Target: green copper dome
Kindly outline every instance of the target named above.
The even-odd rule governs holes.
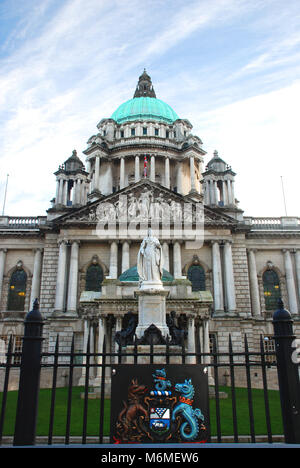
[[[179,118],[175,111],[167,104],[160,100],[154,97],[150,97],[136,97],[127,101],[119,106],[117,110],[112,114],[111,118],[117,122],[118,124],[130,121],[133,121],[141,119],[144,120],[151,120],[163,122],[170,124]]]
[[[119,280],[123,282],[138,282],[139,280],[139,276],[137,270],[137,266],[135,266],[125,271],[119,276]],[[165,282],[169,282],[174,280],[173,276],[167,271],[163,268],[163,274],[162,281]]]

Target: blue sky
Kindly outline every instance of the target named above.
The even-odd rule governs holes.
[[[300,42],[300,0],[186,0],[130,0],[0,0],[0,208],[2,212],[6,174],[9,174],[6,215],[44,215],[55,193],[55,170],[76,148],[81,158],[88,138],[96,132],[96,125],[103,117],[109,117],[122,102],[132,97],[138,77],[145,66],[152,79],[157,97],[171,105],[180,117],[189,119],[193,125],[193,133],[201,137],[209,161],[215,148],[237,174],[235,192],[246,215],[259,216],[281,216],[285,214],[281,182],[283,178],[288,215],[300,216],[298,204],[299,160]]]

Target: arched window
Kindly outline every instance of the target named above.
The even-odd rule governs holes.
[[[9,286],[8,301],[7,309],[13,311],[24,311],[25,305],[26,289],[27,277],[26,273],[22,267],[18,267],[12,274],[10,280]]]
[[[92,291],[97,292],[101,291],[102,287],[103,277],[103,270],[101,266],[97,263],[98,264],[92,263],[88,268],[86,274],[86,283],[85,290],[88,291]]]
[[[191,281],[192,285],[192,291],[204,291],[206,290],[205,283],[205,273],[204,268],[200,265],[191,265],[188,270],[187,276],[190,281]]]
[[[275,310],[278,304],[278,300],[281,296],[279,280],[277,273],[274,270],[270,269],[264,272],[262,277],[263,281],[264,294],[265,300],[265,304],[266,310]]]

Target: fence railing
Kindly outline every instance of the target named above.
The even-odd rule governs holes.
[[[226,413],[232,421],[232,438],[235,443],[239,442],[244,434],[239,427],[241,421],[238,417],[239,396],[237,382],[244,378],[244,393],[246,393],[246,411],[249,429],[249,436],[252,443],[261,440],[256,431],[256,416],[253,382],[253,373],[260,373],[260,381],[263,398],[263,417],[265,429],[265,439],[270,443],[274,442],[274,437],[278,435],[272,433],[272,414],[270,406],[268,375],[270,367],[277,367],[284,435],[286,443],[300,443],[300,400],[298,366],[291,358],[293,339],[292,320],[290,314],[282,307],[274,315],[274,324],[276,352],[266,352],[262,336],[258,351],[250,350],[246,334],[238,350],[234,349],[233,342],[229,334],[228,350],[220,352],[215,342],[213,351],[209,353],[202,352],[199,342],[195,353],[186,352],[185,344],[174,346],[168,339],[164,347],[159,348],[152,342],[141,350],[136,339],[127,350],[119,346],[114,353],[108,350],[105,339],[100,353],[93,352],[89,338],[85,352],[75,352],[74,337],[69,352],[61,352],[59,348],[59,336],[57,336],[54,352],[42,353],[42,333],[43,321],[36,302],[34,308],[27,316],[25,322],[25,329],[22,353],[12,353],[12,340],[10,340],[6,356],[6,362],[1,365],[4,375],[0,421],[0,444],[4,437],[4,425],[6,415],[10,373],[16,369],[20,371],[17,407],[13,442],[14,446],[34,445],[37,437],[37,419],[41,372],[51,371],[49,422],[47,441],[49,445],[54,444],[56,408],[59,372],[67,371],[65,414],[65,431],[62,442],[67,445],[73,442],[71,426],[73,414],[74,380],[75,372],[81,371],[82,388],[81,397],[83,401],[81,443],[86,444],[88,440],[89,406],[92,385],[96,374],[98,390],[98,434],[94,434],[94,439],[99,445],[109,441],[107,432],[104,428],[109,416],[105,404],[109,390],[109,380],[113,371],[126,362],[135,365],[142,363],[169,365],[173,363],[186,364],[201,364],[206,366],[209,378],[211,395],[214,399],[213,412],[209,419],[214,420],[215,432],[214,437],[209,437],[208,442],[215,441],[221,443],[227,440],[222,429],[225,423],[222,407],[222,398],[225,387],[219,383],[224,369],[228,373],[228,378],[226,390],[229,394],[230,416]],[[21,355],[21,364],[14,364],[16,357]],[[243,408],[243,418],[245,418],[245,408]]]

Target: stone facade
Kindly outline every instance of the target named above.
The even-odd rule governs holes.
[[[100,350],[105,335],[110,350],[115,351],[115,334],[125,326],[128,311],[138,314],[138,280],[135,270],[138,249],[149,222],[158,231],[164,254],[164,267],[169,276],[164,282],[167,315],[175,311],[177,320],[187,331],[186,348],[192,352],[199,341],[202,350],[208,351],[213,341],[217,342],[220,352],[227,352],[230,333],[235,351],[243,349],[244,335],[247,334],[250,351],[259,351],[261,334],[266,340],[273,333],[271,320],[277,293],[294,317],[295,333],[300,334],[299,306],[300,280],[300,219],[295,217],[269,218],[248,218],[239,207],[234,192],[235,174],[216,152],[203,171],[205,153],[201,139],[191,133],[192,126],[188,120],[178,119],[172,122],[162,108],[162,115],[124,116],[101,120],[97,127],[99,132],[88,140],[85,167],[75,151],[56,172],[56,194],[45,217],[0,217],[0,338],[3,350],[7,344],[9,335],[13,335],[17,347],[23,332],[23,321],[35,298],[39,298],[41,311],[45,319],[44,336],[44,350],[54,351],[56,335],[60,333],[60,351],[69,351],[74,333],[76,351],[85,350],[88,332],[92,333],[92,346],[95,351]],[[145,94],[133,99],[156,99],[152,84],[146,87]],[[261,370],[252,369],[254,386],[261,385]],[[20,286],[13,273],[26,272],[26,282]],[[276,377],[272,368],[268,371],[272,387],[276,388]],[[93,281],[93,271],[100,275],[96,286],[89,286],[89,281]],[[220,370],[220,383],[226,383],[226,368]],[[59,385],[66,384],[66,374],[59,375]],[[245,384],[245,376],[238,373],[237,378],[241,385]],[[76,382],[83,381],[80,369],[76,371]],[[143,74],[138,92],[144,89],[141,84],[149,79]],[[203,235],[199,244],[196,234],[201,227]],[[50,377],[45,373],[42,383],[48,385]],[[198,224],[198,213],[203,214],[203,224]],[[190,220],[189,231],[185,231],[186,220]],[[95,382],[100,378],[95,370]]]

